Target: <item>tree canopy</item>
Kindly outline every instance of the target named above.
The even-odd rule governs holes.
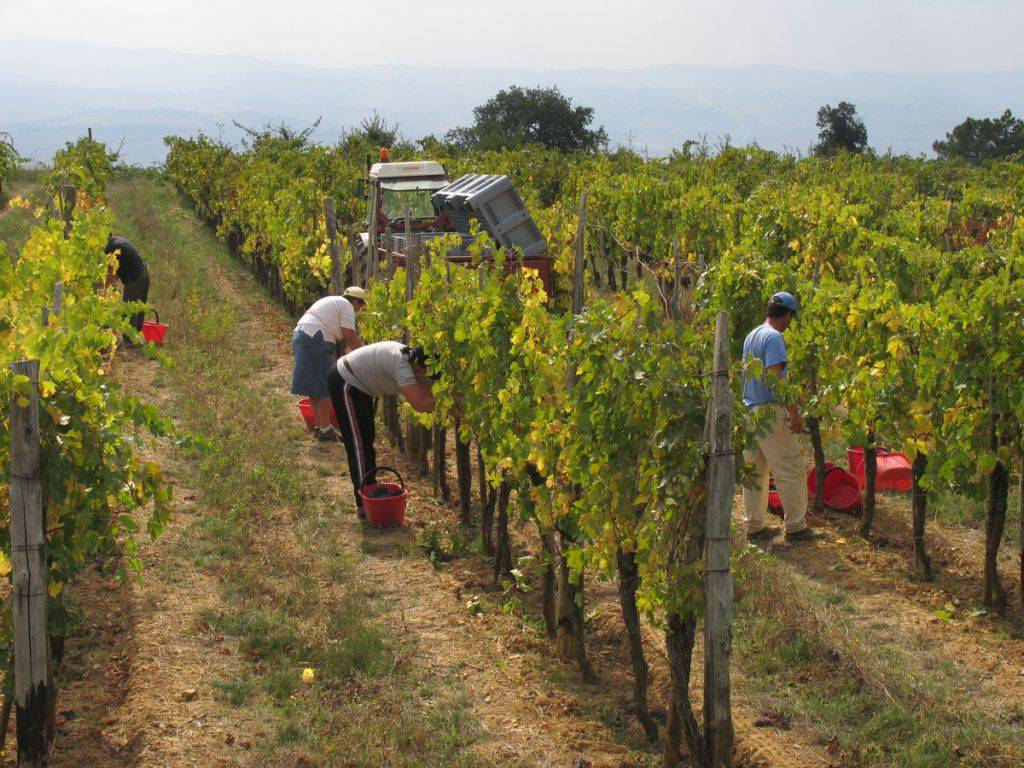
[[[819,142],[814,148],[815,153],[822,156],[832,156],[843,150],[858,154],[863,152],[867,147],[867,130],[863,122],[857,115],[855,105],[841,100],[835,108],[830,105],[822,106],[818,111],[816,124],[819,129]]]
[[[461,150],[487,150],[518,147],[535,143],[567,152],[593,152],[607,146],[607,135],[603,128],[589,129],[594,117],[593,107],[573,106],[571,99],[561,94],[557,87],[524,89],[518,86],[510,86],[474,110],[474,125],[450,130],[446,135],[446,140]]]
[[[933,143],[933,149],[941,159],[961,158],[973,163],[989,159],[1004,158],[1020,152],[1024,152],[1024,120],[1014,117],[1008,108],[1000,117],[979,119],[969,117],[947,134],[945,141],[940,140]]]

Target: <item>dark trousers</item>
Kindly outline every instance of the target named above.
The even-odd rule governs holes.
[[[356,504],[360,510],[364,505],[357,492],[361,489],[362,477],[367,476],[367,483],[373,483],[375,479],[372,470],[376,470],[375,435],[375,421],[376,399],[344,380],[338,370],[337,366],[332,366],[328,375],[328,388],[346,450],[350,476],[352,481]]]
[[[147,269],[135,279],[123,284],[123,293],[122,298],[123,302],[127,303],[135,301],[148,301],[148,296],[150,285],[150,277]],[[136,312],[131,317],[131,325],[136,331],[141,331],[145,312]]]

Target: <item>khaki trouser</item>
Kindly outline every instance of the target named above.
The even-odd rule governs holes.
[[[797,436],[789,429],[786,409],[781,404],[754,406],[758,410],[769,407],[773,412],[770,422],[756,437],[754,445],[744,452],[744,461],[755,466],[755,472],[744,484],[743,494],[744,506],[744,521],[748,534],[758,532],[764,528],[769,494],[769,473],[773,474],[785,515],[786,533],[795,533],[808,527],[805,518],[807,506],[806,476],[803,458]]]

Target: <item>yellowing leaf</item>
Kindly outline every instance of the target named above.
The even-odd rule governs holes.
[[[10,560],[5,552],[0,552],[0,577],[6,577],[10,573],[12,568]]]
[[[887,351],[889,355],[898,360],[902,358],[905,347],[901,339],[897,337],[892,337],[887,344]]]
[[[50,584],[48,591],[49,595],[53,598],[57,598],[61,591],[63,586],[63,583],[59,581],[55,581]]]

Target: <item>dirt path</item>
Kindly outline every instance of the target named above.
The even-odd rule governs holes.
[[[829,534],[827,540],[810,547],[777,550],[777,555],[820,584],[842,588],[855,608],[854,622],[873,628],[882,639],[888,638],[919,647],[923,655],[955,664],[980,680],[980,692],[1000,710],[1024,706],[1024,644],[1012,636],[1014,609],[1008,622],[982,611],[980,587],[984,545],[973,532],[932,529],[927,536],[938,578],[930,583],[913,578],[913,547],[909,522],[909,501],[899,497],[885,497],[879,507],[873,542],[869,545],[857,534],[857,518],[832,512],[817,523]],[[1004,568],[1003,580],[1013,598],[1016,591]],[[1007,567],[1011,556],[1004,551],[1002,561]]]
[[[74,587],[72,595],[83,607],[87,622],[69,641],[68,684],[62,693],[61,716],[63,723],[51,764],[55,766],[247,766],[246,753],[253,743],[268,739],[268,726],[245,711],[218,703],[209,684],[215,679],[244,674],[244,662],[222,639],[198,632],[204,612],[222,609],[215,579],[184,557],[185,543],[201,510],[192,503],[186,473],[167,448],[151,455],[164,466],[171,466],[180,501],[175,502],[170,526],[157,542],[140,539],[139,554],[145,564],[142,582],[127,584],[96,569]],[[152,363],[132,360],[119,367],[119,378],[133,382],[139,395],[160,395],[144,383],[150,376]]]

